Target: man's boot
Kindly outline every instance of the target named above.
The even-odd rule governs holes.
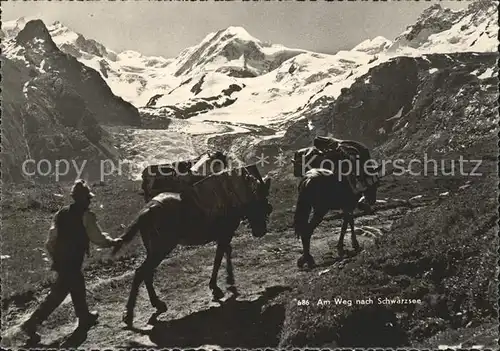
[[[99,315],[97,311],[91,311],[93,312],[89,312],[88,315],[84,317],[80,317],[79,320],[78,328],[85,329],[87,329],[96,324],[98,319]]]

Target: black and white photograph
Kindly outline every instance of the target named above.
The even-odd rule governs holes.
[[[498,0],[297,1],[293,0],[107,1],[14,1],[1,1],[1,299],[1,348],[11,350],[48,349],[117,350],[187,349],[398,348],[449,350],[498,348],[499,157]]]

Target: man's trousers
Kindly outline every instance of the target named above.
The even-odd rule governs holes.
[[[84,276],[81,269],[70,269],[72,270],[57,271],[57,278],[51,289],[49,294],[41,304],[35,311],[30,318],[30,322],[37,324],[39,324],[46,320],[49,316],[64,300],[68,294],[70,294],[74,307],[77,318],[84,318],[88,316],[89,312],[86,300],[86,292]]]

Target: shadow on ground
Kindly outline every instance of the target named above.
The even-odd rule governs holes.
[[[253,348],[266,346],[271,347],[278,345],[280,332],[283,324],[285,311],[283,305],[268,305],[269,301],[291,288],[279,286],[275,286],[266,289],[258,299],[253,301],[238,301],[235,294],[218,307],[213,307],[207,310],[196,312],[180,319],[161,322],[157,322],[149,333],[151,341],[159,347],[197,347],[205,345],[217,345],[223,347],[232,347]]]
[[[63,348],[61,349],[70,348],[77,348],[86,341],[90,327],[85,328],[77,327],[72,333],[60,339],[54,341],[48,344],[38,343],[33,343],[29,339],[23,347],[30,348],[34,348],[38,347],[45,348]]]

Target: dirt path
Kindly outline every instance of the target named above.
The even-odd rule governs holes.
[[[99,323],[86,333],[73,332],[76,322],[70,299],[66,300],[40,329],[42,336],[41,347],[82,347],[87,348],[112,346],[121,348],[136,347],[187,347],[191,346],[218,347],[245,347],[276,346],[284,316],[284,306],[273,303],[280,297],[286,299],[286,292],[293,289],[295,279],[314,274],[335,274],[335,270],[342,269],[344,263],[352,258],[337,262],[335,246],[338,238],[340,221],[328,220],[320,224],[313,237],[311,251],[319,266],[310,271],[297,269],[296,262],[302,251],[300,241],[295,238],[291,230],[271,233],[260,239],[253,239],[245,228],[233,241],[233,261],[237,288],[240,295],[236,296],[228,291],[221,303],[211,301],[211,295],[208,286],[215,250],[214,245],[192,249],[165,260],[155,275],[155,287],[159,296],[168,304],[168,311],[159,316],[153,326],[147,323],[155,310],[151,306],[144,286],[142,286],[135,311],[135,330],[124,329],[121,318],[131,283],[133,271],[121,275],[96,277],[87,285],[89,305],[100,312]],[[356,229],[360,243],[366,249],[375,242],[376,238],[388,230],[394,218],[401,217],[404,206],[379,211],[376,216],[366,216],[356,219]],[[26,340],[16,326],[3,333],[4,338],[2,342],[4,347],[26,346]],[[225,289],[225,263],[223,263],[219,276],[219,286]],[[346,235],[345,247],[350,249],[350,235]],[[27,317],[31,310],[18,317],[19,323]]]

